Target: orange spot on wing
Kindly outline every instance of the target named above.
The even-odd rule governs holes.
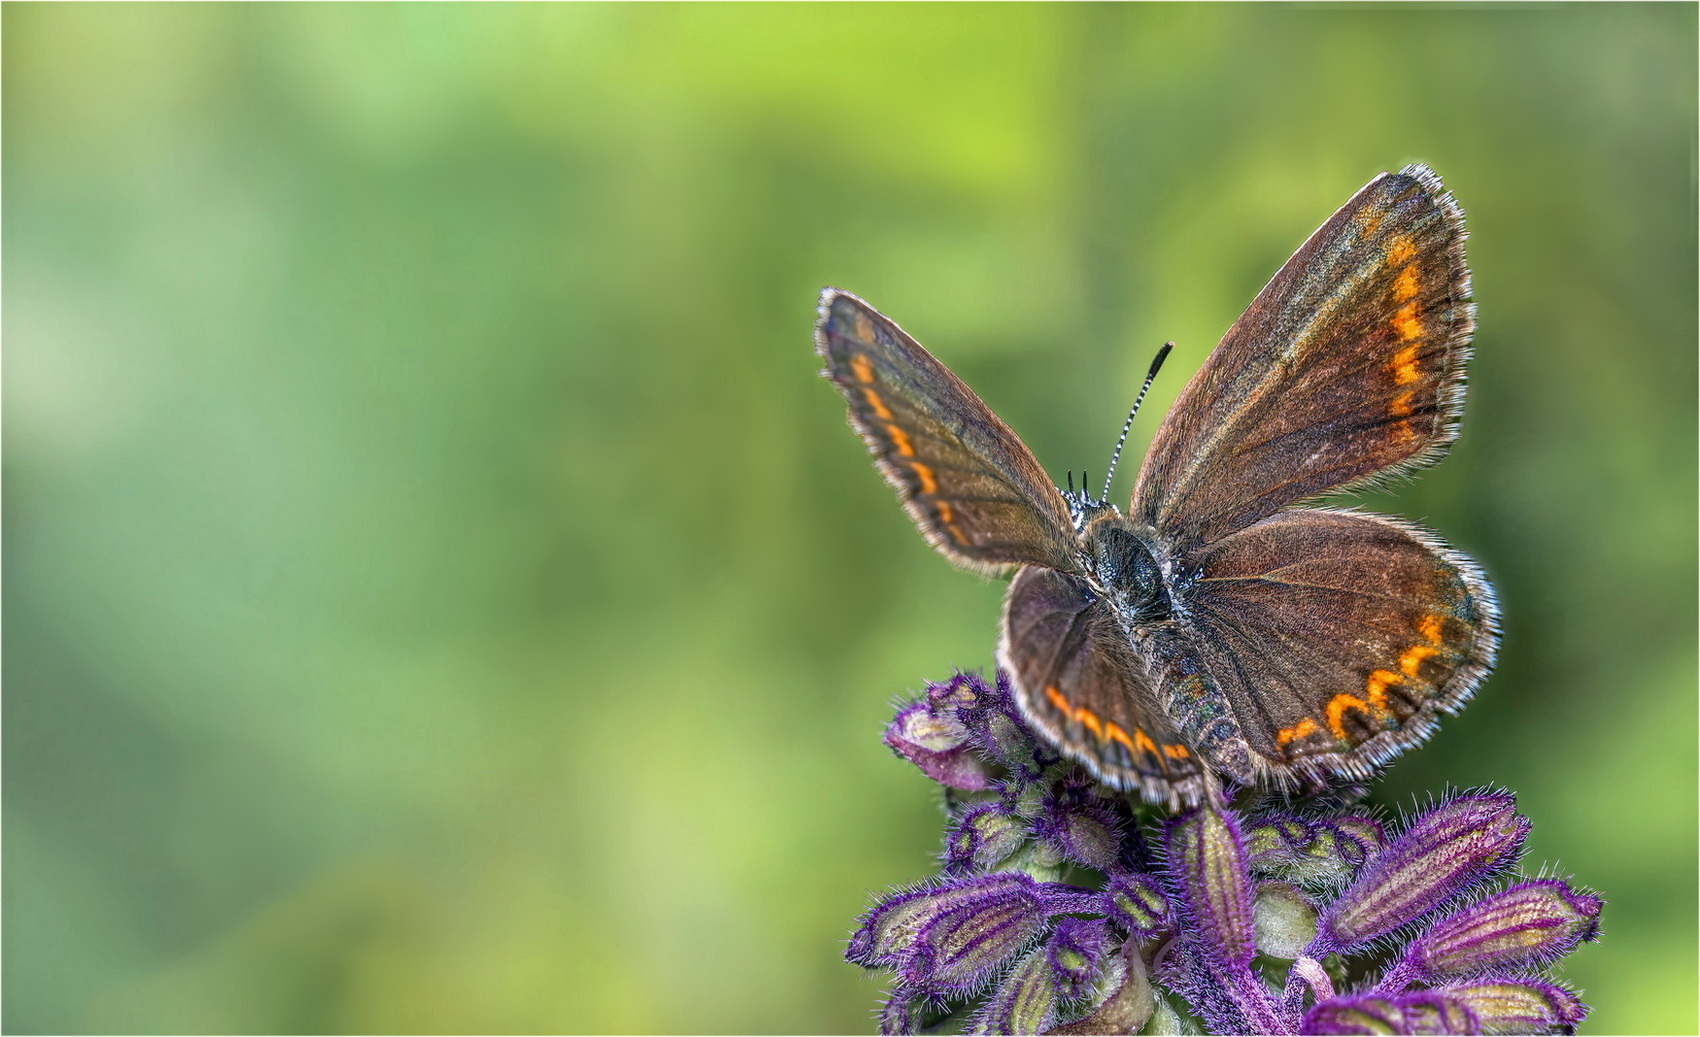
[[[1405,303],[1419,293],[1420,281],[1415,265],[1408,265],[1401,272],[1395,280],[1393,288],[1395,302]]]
[[[878,418],[888,421],[895,417],[884,404],[879,395],[873,390],[865,387],[862,394]]]
[[[1112,722],[1106,722],[1104,726],[1104,734],[1106,738],[1120,743],[1131,750],[1134,746],[1132,741],[1124,729]]]
[[[933,473],[929,466],[917,461],[910,461],[910,465],[920,482],[920,493],[933,494],[937,489],[937,483]],[[937,502],[943,515],[949,506],[943,502]],[[913,454],[912,449],[904,453]],[[945,521],[951,521],[947,517]]]
[[[1133,734],[1135,748],[1156,756],[1158,752],[1156,745],[1148,735],[1140,728],[1136,727]]]
[[[1430,643],[1438,645],[1442,638],[1442,625],[1441,618],[1436,615],[1428,615],[1419,620],[1417,627],[1419,634]]]
[[[1190,753],[1184,745],[1174,744],[1166,744],[1162,747],[1165,754],[1174,759],[1186,759],[1190,757]]]
[[[1397,662],[1401,672],[1408,677],[1418,678],[1418,670],[1423,660],[1436,654],[1436,648],[1426,645],[1415,645],[1405,651]]]
[[[1420,337],[1423,332],[1422,324],[1417,315],[1417,305],[1414,301],[1407,303],[1398,310],[1392,320],[1392,325],[1402,340],[1409,341]]]
[[[876,378],[870,361],[864,356],[858,354],[851,358],[850,364],[853,375],[859,381],[863,383],[872,383]]]
[[[1348,740],[1343,725],[1343,715],[1348,709],[1360,711],[1367,716],[1372,715],[1369,705],[1359,698],[1348,693],[1339,693],[1330,700],[1325,708],[1328,727],[1340,741]]]
[[[1084,708],[1078,708],[1075,713],[1075,718],[1091,731],[1095,737],[1101,740],[1105,737],[1101,721],[1093,712]]]
[[[1405,385],[1417,381],[1421,375],[1418,365],[1418,355],[1422,344],[1418,342],[1407,346],[1397,352],[1385,367],[1392,375],[1396,384]]]
[[[954,512],[951,506],[947,501],[940,500],[934,502],[937,511],[941,522],[948,526],[953,526],[954,520]],[[951,533],[959,540],[964,539],[958,531],[952,528]]]
[[[1307,717],[1289,727],[1281,729],[1276,734],[1277,747],[1283,747],[1290,742],[1307,736],[1316,732],[1317,728],[1316,722],[1311,718]]]
[[[1054,684],[1045,688],[1044,693],[1051,704],[1057,709],[1067,715],[1072,716],[1072,708]]]
[[[909,439],[901,427],[894,424],[887,424],[885,428],[899,454],[905,457],[913,457],[915,452]],[[917,469],[924,466],[916,465]]]
[[[1386,700],[1386,690],[1390,685],[1398,683],[1402,680],[1401,675],[1385,669],[1379,669],[1372,672],[1366,680],[1365,688],[1370,710],[1378,717],[1383,716],[1387,713]]]
[[[875,338],[873,325],[867,314],[859,311],[854,312],[853,322],[857,338],[864,342],[873,342]]]
[[[1388,258],[1391,265],[1398,265],[1408,263],[1416,254],[1416,248],[1409,236],[1401,235],[1392,240],[1389,246]]]

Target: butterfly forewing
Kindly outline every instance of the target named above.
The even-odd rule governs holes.
[[[1062,570],[1075,568],[1077,548],[1068,509],[1061,495],[1021,441],[964,383],[893,323],[855,296],[829,288],[821,296],[815,346],[827,365],[825,373],[849,402],[849,421],[864,438],[880,470],[927,539],[956,564],[985,572],[998,572],[1024,562]]]
[[[1285,505],[1431,460],[1451,441],[1463,402],[1464,369],[1473,322],[1461,211],[1427,167],[1415,166],[1374,179],[1328,220],[1275,275],[1181,393],[1155,437],[1133,494],[1132,515],[1152,525],[1180,555],[1274,513]]]
[[[1191,621],[1183,635],[1199,671],[1231,708],[1251,773],[1233,775],[1247,782],[1272,773],[1368,777],[1372,767],[1426,736],[1439,714],[1454,711],[1466,701],[1492,663],[1497,643],[1497,610],[1490,587],[1470,559],[1443,546],[1432,536],[1395,520],[1355,512],[1299,509],[1263,520],[1209,547],[1186,602]],[[1205,738],[1203,748],[1213,756],[1228,757]]]
[[[1196,795],[1200,768],[1167,716],[1157,707],[1145,670],[1111,604],[1092,590],[1083,577],[1027,566],[1014,577],[1007,598],[998,652],[1000,664],[1010,672],[1023,712],[1049,740],[1086,764],[1102,779],[1122,789],[1138,789],[1152,801],[1176,801]]]

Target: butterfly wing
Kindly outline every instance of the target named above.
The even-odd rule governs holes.
[[[928,541],[959,566],[994,574],[1024,562],[1062,570],[1076,568],[1076,540],[1067,507],[1060,493],[1022,442],[967,386],[896,325],[855,296],[829,287],[821,296],[815,339],[827,376],[848,400],[850,424],[862,435],[878,467]]]
[[[1200,787],[1200,768],[1157,703],[1147,668],[1134,651],[1128,635],[1106,600],[1098,596],[1081,577],[1037,567],[1023,567],[1010,583],[997,652],[1000,666],[1009,673],[1023,713],[1048,741],[1084,763],[1100,778],[1121,789],[1136,789],[1153,802],[1196,801]]]
[[[1374,767],[1427,737],[1439,715],[1460,709],[1491,667],[1497,646],[1498,613],[1492,589],[1473,561],[1423,531],[1392,519],[1350,511],[1296,509],[1258,522],[1219,541],[1206,552],[1183,605],[1190,621],[1176,634],[1189,658],[1181,667],[1205,682],[1208,699],[1227,703],[1231,725],[1176,702],[1181,736],[1241,781],[1297,775],[1368,777]]]
[[[1131,514],[1154,528],[1181,554],[1272,514],[1287,504],[1431,461],[1453,440],[1463,404],[1464,372],[1473,325],[1462,212],[1430,169],[1415,165],[1371,181],[1315,232],[1264,288],[1179,396],[1154,439],[1133,494]]]

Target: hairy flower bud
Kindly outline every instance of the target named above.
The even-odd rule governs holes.
[[[1370,818],[1358,814],[1331,818],[1303,818],[1288,814],[1264,815],[1245,829],[1249,866],[1253,872],[1307,885],[1334,883],[1349,876],[1383,844],[1381,828]]]
[[[1004,862],[1029,838],[1024,822],[1001,802],[976,803],[963,811],[946,835],[944,869],[948,874],[962,874],[987,871]]]
[[[1102,895],[1103,909],[1108,917],[1135,938],[1149,938],[1171,929],[1173,923],[1169,907],[1155,879],[1149,875],[1133,873],[1120,873],[1111,876]]]
[[[1520,883],[1441,919],[1408,946],[1398,968],[1418,982],[1515,966],[1538,966],[1563,955],[1597,933],[1599,915],[1603,905],[1599,898],[1573,891],[1563,880],[1547,879]]]
[[[931,779],[945,786],[965,791],[982,791],[992,788],[999,770],[978,751],[971,733],[961,716],[962,710],[972,708],[978,699],[976,691],[963,675],[954,681],[930,685],[926,696],[902,708],[885,731],[884,740],[889,747],[916,765]]]
[[[1576,996],[1562,986],[1538,979],[1496,979],[1484,978],[1471,983],[1445,986],[1435,991],[1467,1006],[1476,1017],[1482,1034],[1523,1034],[1568,1031],[1580,1024],[1587,1012]]]
[[[1516,857],[1529,823],[1515,813],[1515,798],[1502,792],[1453,798],[1421,816],[1400,835],[1366,862],[1355,880],[1321,915],[1319,930],[1332,951],[1350,949],[1387,934],[1424,915],[1495,872]]]
[[[1120,849],[1116,815],[1109,805],[1091,793],[1084,782],[1071,780],[1062,783],[1041,801],[1039,813],[1034,826],[1035,834],[1065,859],[1105,872],[1115,867]]]
[[[1334,1035],[1417,1034],[1473,1034],[1481,1032],[1477,1019],[1464,1001],[1430,991],[1417,991],[1393,996],[1366,994],[1345,996],[1331,999],[1314,1006],[1304,1017],[1300,1030],[1303,1034]]]
[[[1200,944],[1224,964],[1249,964],[1255,953],[1253,903],[1243,844],[1231,815],[1216,809],[1198,809],[1170,824],[1167,835],[1168,854],[1167,869],[1182,893],[1188,919],[1197,927]]]

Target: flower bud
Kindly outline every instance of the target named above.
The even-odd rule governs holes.
[[[967,1032],[978,1034],[1038,1034],[1047,1031],[1056,1018],[1058,999],[1046,947],[1034,947],[1004,977],[992,995],[974,1015]]]
[[[939,909],[924,922],[897,966],[901,981],[920,991],[935,994],[967,994],[982,986],[994,977],[1043,930],[1047,913],[1034,889],[1011,883],[1002,887],[955,891],[938,902]]]
[[[958,681],[930,686],[927,696],[901,708],[885,732],[884,741],[892,749],[915,764],[931,779],[945,786],[965,791],[982,791],[992,788],[998,769],[976,751],[970,732],[959,715],[963,705],[974,701],[974,691]]]
[[[1254,902],[1255,943],[1259,952],[1270,957],[1294,961],[1299,957],[1315,937],[1317,912],[1297,886],[1287,882],[1271,881],[1258,886]]]
[[[1042,800],[1034,828],[1037,835],[1066,859],[1105,872],[1115,867],[1120,849],[1116,816],[1109,806],[1089,791],[1090,786],[1064,781]]]
[[[1447,986],[1436,991],[1469,1007],[1478,1020],[1482,1034],[1525,1034],[1572,1030],[1584,1020],[1588,1010],[1572,993],[1561,986],[1537,979],[1484,979],[1473,983]]]
[[[1166,866],[1181,894],[1189,920],[1197,927],[1199,943],[1226,965],[1247,965],[1255,955],[1253,901],[1243,845],[1235,820],[1223,810],[1199,808],[1170,823],[1167,834],[1168,856]]]
[[[879,1034],[884,1035],[915,1034],[924,1026],[922,1007],[910,991],[899,987],[893,990],[881,1007],[878,1017]]]
[[[1148,875],[1136,873],[1120,873],[1111,876],[1102,895],[1105,914],[1135,938],[1150,938],[1172,928],[1172,919],[1169,907],[1155,879]]]
[[[1457,797],[1420,816],[1407,830],[1367,861],[1352,884],[1324,912],[1318,928],[1333,951],[1348,950],[1389,933],[1427,913],[1516,858],[1529,823],[1514,812],[1515,799],[1506,793]]]
[[[1079,1000],[1090,992],[1099,973],[1102,960],[1111,943],[1104,919],[1060,918],[1045,946],[1056,989],[1063,1000]]]
[[[1009,903],[1031,903],[1036,913],[1041,910],[1039,884],[1023,873],[1001,872],[988,875],[956,880],[946,884],[899,891],[886,897],[866,913],[861,924],[850,940],[845,953],[846,960],[867,967],[899,968],[912,954],[929,928],[940,916],[958,908]]]
[[[1333,883],[1349,876],[1383,843],[1380,828],[1371,818],[1356,815],[1328,818],[1303,818],[1291,815],[1277,814],[1263,817],[1246,828],[1246,840],[1249,866],[1253,872],[1308,885]]]
[[[1475,1016],[1464,1002],[1430,991],[1417,991],[1393,996],[1351,995],[1334,998],[1315,1005],[1306,1013],[1300,1028],[1300,1033],[1320,1035],[1428,1034],[1475,1034],[1481,1032]]]
[[[1520,883],[1445,917],[1412,942],[1406,950],[1399,968],[1418,982],[1512,966],[1538,966],[1566,954],[1583,941],[1595,937],[1602,900],[1570,889],[1564,881],[1549,879]]]
[[[1024,822],[1001,802],[978,803],[963,811],[946,835],[944,870],[952,875],[988,871],[1001,863],[1022,846],[1028,837]]]

